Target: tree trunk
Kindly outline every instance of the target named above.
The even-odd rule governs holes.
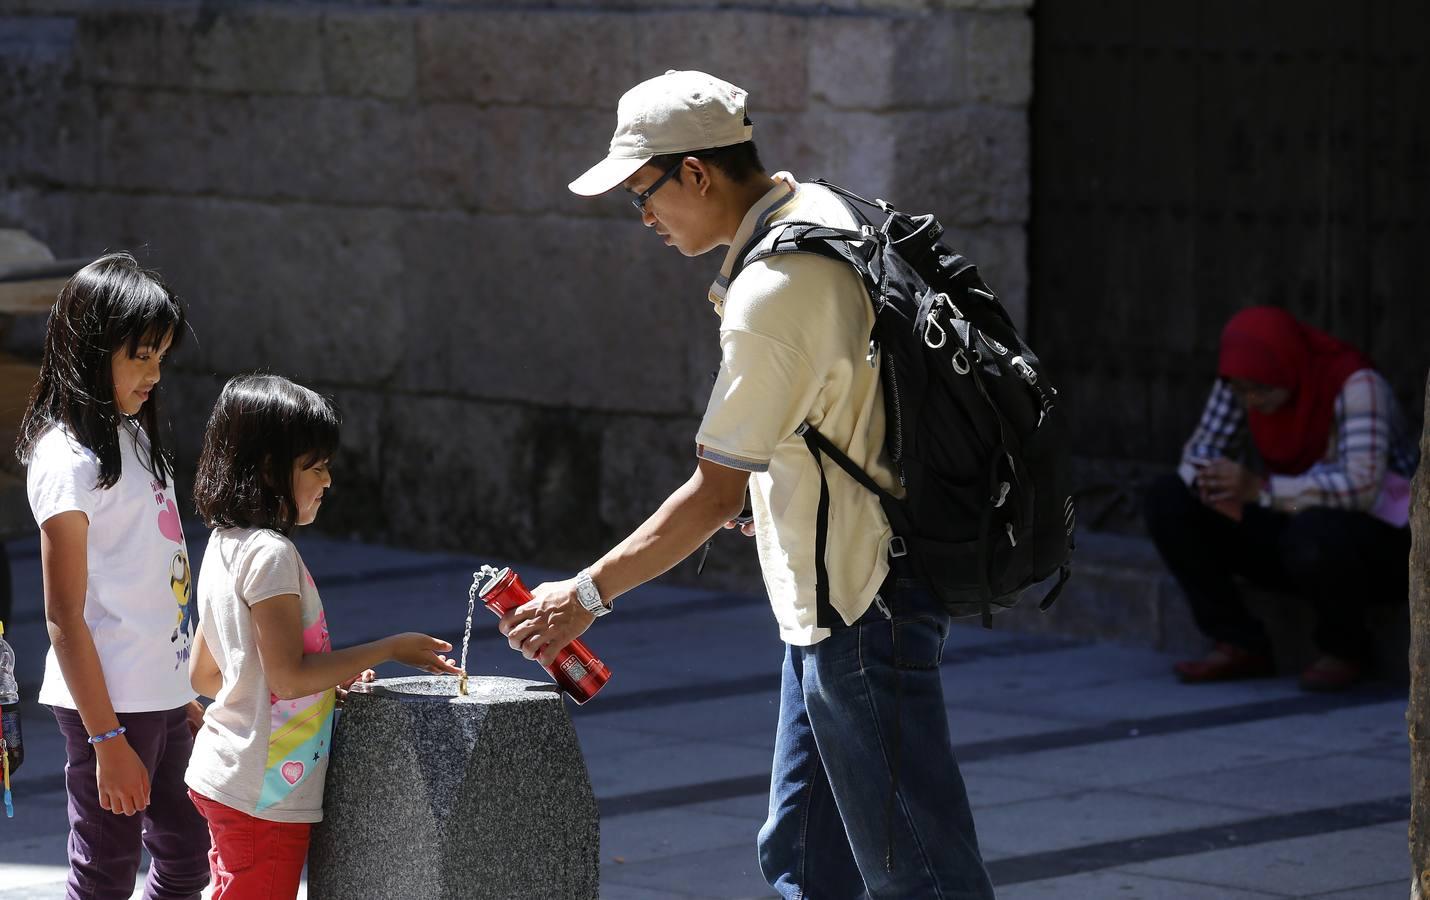
[[[1427,381],[1425,429],[1421,441],[1421,461],[1413,481],[1411,511],[1412,543],[1410,557],[1410,589],[1409,602],[1411,633],[1409,655],[1411,679],[1407,717],[1411,756],[1412,801],[1409,831],[1409,845],[1412,868],[1411,898],[1430,898],[1430,381]]]

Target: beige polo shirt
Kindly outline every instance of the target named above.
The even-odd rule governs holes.
[[[830,633],[816,624],[815,533],[820,481],[815,459],[795,430],[804,421],[817,428],[885,488],[899,494],[883,446],[885,423],[878,368],[867,360],[874,317],[869,297],[853,268],[842,262],[807,253],[787,253],[749,265],[729,284],[734,256],[753,232],[767,222],[788,219],[856,229],[858,224],[836,195],[817,185],[799,185],[786,173],[777,174],[778,183],[745,216],[710,296],[721,318],[719,334],[722,357],[716,383],[696,440],[701,458],[751,472],[750,489],[762,573],[783,641],[800,646],[815,644]],[[832,605],[847,624],[864,614],[886,575],[890,527],[877,499],[826,457],[823,462],[830,498],[826,561]]]

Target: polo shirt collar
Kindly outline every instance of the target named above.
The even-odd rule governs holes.
[[[795,198],[799,185],[790,172],[780,171],[773,176],[774,186],[753,205],[744,217],[732,241],[719,274],[710,287],[709,298],[718,314],[723,314],[723,305],[731,274],[736,262],[736,256],[753,234],[767,223],[769,219],[785,208]]]

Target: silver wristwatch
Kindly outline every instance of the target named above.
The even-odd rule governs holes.
[[[597,588],[588,570],[583,569],[576,575],[576,587],[578,598],[582,606],[594,616],[598,618],[611,612],[611,607],[604,604]]]

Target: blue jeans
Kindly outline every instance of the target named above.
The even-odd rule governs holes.
[[[887,618],[877,602],[853,625],[834,629],[828,638],[810,647],[787,646],[782,673],[781,698],[768,817],[758,836],[759,859],[764,877],[786,900],[833,900],[868,897],[878,900],[986,900],[995,896],[980,854],[965,787],[953,752],[938,667],[950,620],[933,596],[918,582],[901,580],[880,596],[893,617]],[[890,762],[897,759],[897,792]]]

